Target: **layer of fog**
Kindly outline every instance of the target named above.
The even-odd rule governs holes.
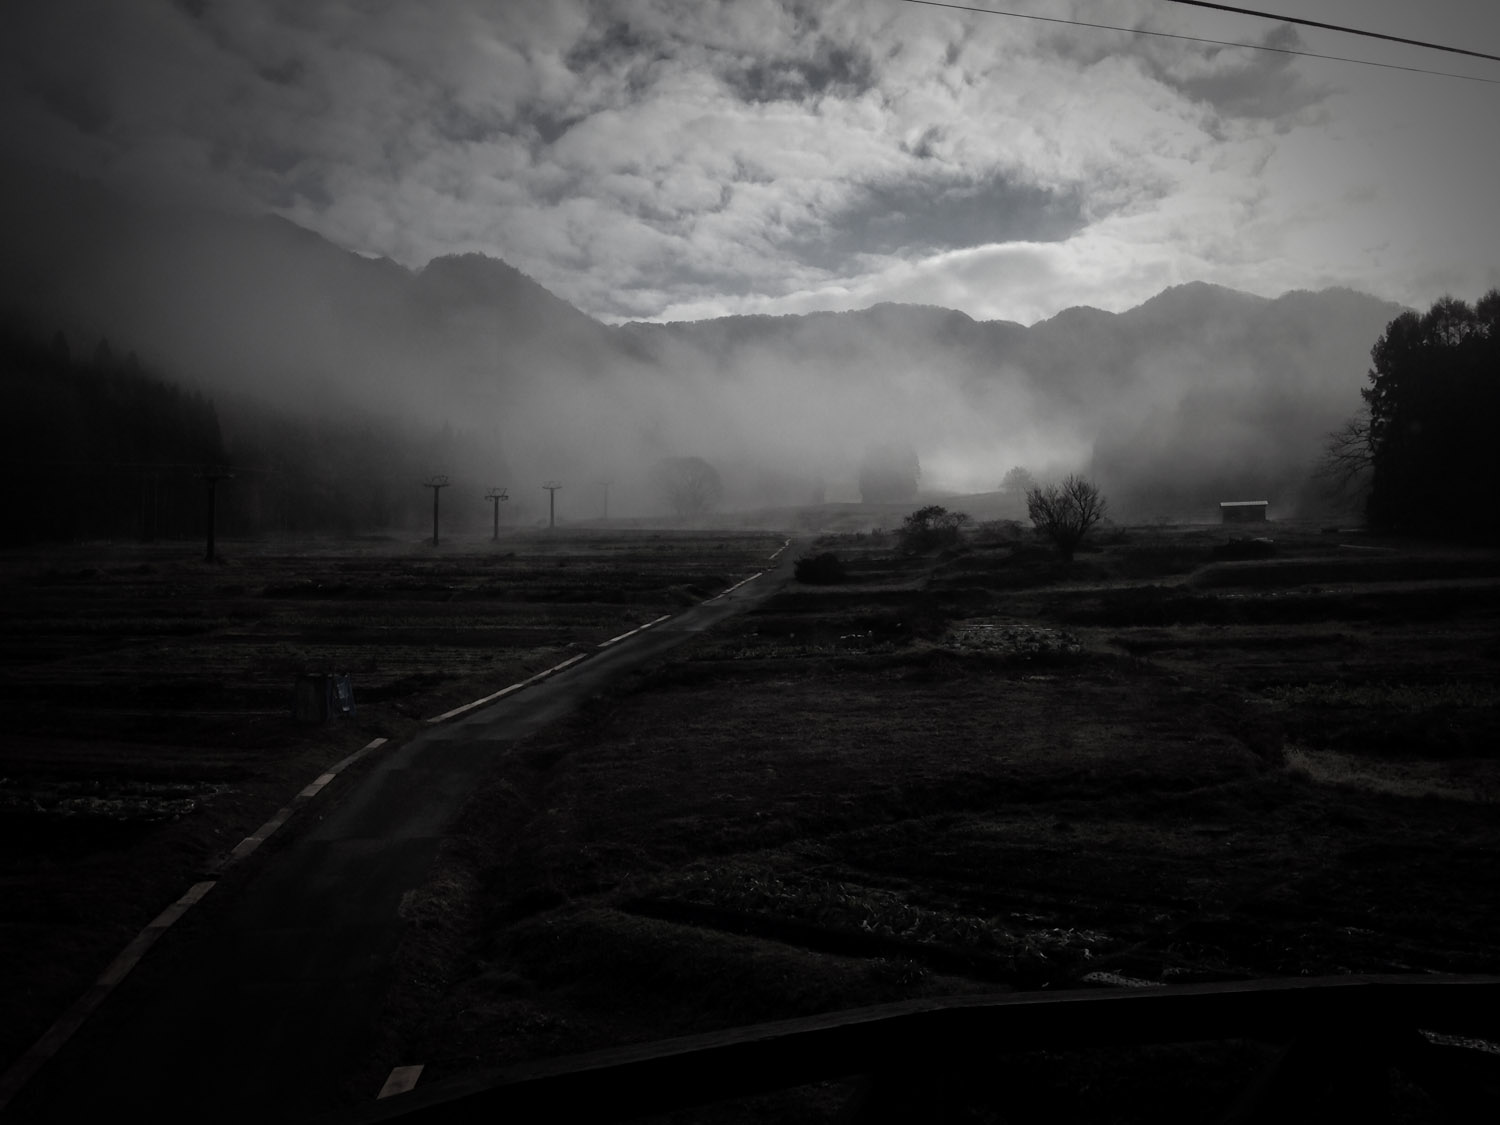
[[[448,427],[467,436],[456,464],[451,443],[433,442],[429,472],[446,472],[467,489],[509,485],[520,517],[545,510],[544,480],[560,480],[559,515],[586,519],[601,514],[605,480],[611,516],[659,515],[669,507],[651,481],[651,469],[663,456],[701,456],[719,468],[732,509],[857,499],[858,462],[875,445],[897,442],[917,451],[928,495],[991,491],[1014,464],[1044,479],[1071,471],[1095,472],[1143,515],[1159,492],[1166,507],[1201,502],[1201,497],[1170,498],[1172,480],[1215,479],[1226,490],[1295,489],[1317,455],[1320,437],[1356,409],[1370,345],[1394,308],[1354,294],[1304,295],[1275,303],[1196,285],[1173,291],[1123,317],[1077,309],[1029,329],[931,308],[888,306],[853,313],[606,328],[561,302],[503,263],[477,258],[440,259],[419,272],[349,254],[281,220],[218,215],[122,200],[86,184],[11,168],[0,179],[3,305],[82,339],[100,335],[218,396],[231,451],[238,425],[234,403],[256,398],[303,416],[393,415],[417,432]]]

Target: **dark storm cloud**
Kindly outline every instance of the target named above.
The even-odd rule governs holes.
[[[820,35],[809,56],[773,58],[753,61],[743,66],[729,67],[722,73],[726,86],[745,101],[755,103],[804,100],[831,94],[842,97],[858,97],[876,85],[876,68],[868,51],[854,44],[842,45]]]
[[[1277,52],[1305,49],[1305,45],[1295,26],[1283,24],[1264,34],[1259,44],[1274,51],[1254,51],[1237,48],[1212,48],[1186,62],[1182,57],[1168,58],[1160,51],[1150,50],[1143,54],[1155,77],[1197,102],[1207,103],[1219,113],[1231,117],[1276,120],[1291,116],[1327,98],[1333,90],[1328,85],[1310,82],[1296,71],[1294,56]]]
[[[629,22],[615,18],[586,33],[564,54],[563,61],[570,71],[580,74],[599,69],[621,69],[632,71],[648,66],[651,62],[672,56],[668,41],[657,39],[633,27]]]
[[[933,125],[922,131],[915,141],[909,142],[903,141],[900,146],[903,152],[921,159],[932,159],[938,155],[937,144],[944,138],[945,132],[940,125]]]
[[[1494,114],[1489,92],[1279,55],[870,0],[461,0],[372,5],[347,0],[59,0],[11,5],[0,45],[0,148],[11,157],[135,191],[247,211],[273,210],[342,244],[418,267],[441,253],[480,251],[510,261],[597,316],[674,316],[841,307],[888,298],[951,303],[976,316],[1034,318],[1068,304],[1138,302],[1163,284],[1200,276],[1265,292],[1360,279],[1395,262],[1412,279],[1495,257],[1483,186],[1493,183],[1493,146],[1473,144]],[[1294,33],[1144,0],[1112,0],[1107,22],[1295,47]],[[1090,0],[1013,0],[1018,10],[1060,18],[1101,19]],[[1307,0],[1336,21],[1345,0]],[[1389,293],[1423,304],[1404,284]],[[1450,15],[1460,0],[1429,0]]]
[[[1309,81],[1298,68],[1295,56],[1287,52],[1308,49],[1295,26],[1281,24],[1260,35],[1245,32],[1238,36],[1244,47],[1204,43],[1125,32],[1098,31],[1093,34],[1078,34],[1065,29],[1048,29],[1039,36],[1038,48],[1083,68],[1094,67],[1111,59],[1134,59],[1153,79],[1224,116],[1272,120],[1292,115],[1330,96],[1332,87]],[[1187,34],[1205,29],[1164,22],[1160,13],[1153,11],[1133,26],[1143,33]]]
[[[800,252],[803,259],[822,268],[837,269],[861,254],[900,254],[923,255],[977,245],[1016,242],[1055,242],[1064,240],[1086,227],[1079,191],[1054,191],[1014,181],[998,173],[982,178],[911,178],[858,186],[850,203],[831,215]]]
[[[301,82],[307,72],[306,64],[299,58],[289,58],[282,62],[263,66],[258,69],[258,74],[267,81],[277,85],[293,86]]]

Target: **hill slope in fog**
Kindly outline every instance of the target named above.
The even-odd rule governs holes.
[[[1040,476],[1080,469],[1094,473],[1122,516],[1195,513],[1219,498],[1269,498],[1283,512],[1295,499],[1326,434],[1357,409],[1372,343],[1400,308],[1349,290],[1301,292],[1268,299],[1197,283],[1175,287],[1124,313],[1076,307],[1032,326],[974,320],[954,310],[886,304],[854,312],[607,326],[584,315],[502,261],[477,255],[439,258],[418,271],[353,254],[279,218],[235,216],[126,200],[85,182],[12,169],[1,172],[0,306],[47,334],[61,326],[76,340],[104,336],[217,398],[232,447],[237,404],[259,400],[304,417],[362,411],[481,433],[518,484],[546,478],[614,480],[613,512],[661,511],[648,470],[663,455],[702,455],[719,465],[731,502],[742,505],[803,501],[826,482],[830,498],[850,498],[858,461],[869,447],[894,440],[909,443],[922,459],[924,489],[992,490],[1008,467],[1021,463]]]

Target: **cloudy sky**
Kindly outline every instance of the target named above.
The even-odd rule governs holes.
[[[1483,82],[884,0],[439,0],[418,4],[348,0],[22,0],[9,8],[0,49],[0,138],[10,159],[70,170],[154,197],[281,214],[348,248],[418,267],[436,255],[475,250],[503,258],[590,314],[611,321],[856,308],[887,300],[952,306],[980,319],[1038,320],[1077,303],[1121,311],[1171,284],[1202,279],[1266,295],[1341,284],[1418,306],[1448,291],[1471,299],[1500,282],[1500,229],[1493,194],[1500,172],[1500,64],[1151,0],[999,0],[1007,11],[1361,58],[1487,78]],[[1446,0],[1274,0],[1269,9],[1500,54],[1500,4]]]

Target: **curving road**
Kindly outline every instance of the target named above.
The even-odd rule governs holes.
[[[403,895],[422,884],[446,832],[494,755],[565,715],[605,686],[693,636],[763,600],[786,581],[802,544],[793,541],[758,578],[599,650],[566,670],[430,730],[398,748],[376,754],[353,785],[303,809],[279,847],[258,858],[222,887],[215,907],[175,934],[163,954],[147,960],[12,1101],[7,1118],[72,1122],[138,1111],[143,1118],[232,1121],[300,1119],[339,1104],[346,1078],[365,1062],[402,926],[398,914]]]

